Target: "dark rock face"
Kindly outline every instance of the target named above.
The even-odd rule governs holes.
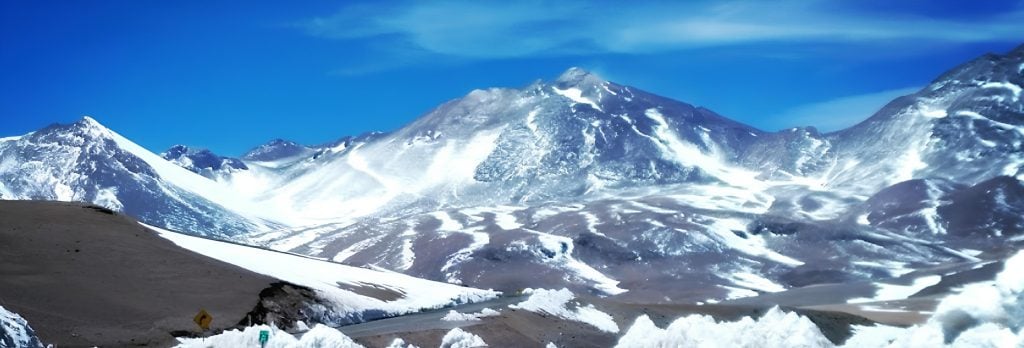
[[[871,197],[865,202],[866,218],[873,226],[909,233],[943,233],[944,229],[935,210],[938,205],[942,204],[943,198],[960,186],[942,181],[916,179],[896,184],[884,189]]]
[[[1021,181],[1011,177],[1000,176],[975,185],[971,187],[953,192],[948,197],[950,204],[938,207],[938,213],[944,217],[947,222],[949,233],[961,237],[1012,237],[1024,234],[1024,186]]]
[[[350,317],[337,315],[332,309],[336,305],[321,298],[313,289],[285,282],[275,282],[259,293],[259,300],[255,308],[236,324],[241,327],[256,325],[260,324],[273,325],[286,330],[296,329],[295,324],[299,321],[306,323],[321,323],[333,326],[348,325],[383,318],[388,315],[382,311],[371,311],[355,314]]]
[[[249,169],[241,160],[233,158],[219,156],[206,149],[193,149],[183,145],[175,145],[160,155],[161,157],[195,173],[208,177],[213,177],[217,175],[239,170],[247,170]]]
[[[267,143],[256,147],[243,155],[242,159],[250,161],[273,161],[286,158],[309,155],[316,151],[312,149],[294,142],[282,139],[274,139]]]

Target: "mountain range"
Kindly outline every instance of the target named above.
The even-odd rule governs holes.
[[[390,133],[368,133],[310,147],[278,138],[235,158],[181,145],[156,155],[87,116],[73,124],[55,124],[25,135],[0,138],[0,199],[85,201],[116,210],[158,227],[356,265],[377,267],[418,277],[486,289],[559,288],[628,300],[663,302],[718,302],[816,284],[893,280],[915,269],[950,261],[970,261],[1024,245],[1024,107],[1024,45],[1002,55],[988,54],[954,68],[915,93],[897,98],[856,126],[825,134],[809,126],[767,133],[706,109],[605,80],[583,69],[571,68],[556,79],[523,87],[476,90],[436,107],[409,124]]]

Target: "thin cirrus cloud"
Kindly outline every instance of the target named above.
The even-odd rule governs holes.
[[[901,96],[909,95],[918,91],[921,87],[907,87],[836,98],[812,103],[795,107],[771,118],[775,121],[780,129],[804,126],[813,126],[822,131],[828,132],[842,129],[856,124],[866,119],[881,108],[887,103]]]
[[[1018,40],[1024,27],[1024,10],[1019,6],[973,18],[919,16],[908,13],[881,14],[843,10],[844,3],[824,1],[647,3],[621,7],[570,1],[549,2],[413,2],[402,5],[381,5],[361,4],[345,7],[333,15],[302,21],[301,26],[311,35],[342,40],[392,40],[424,52],[465,59],[484,59],[614,53],[641,54],[683,49],[767,42],[796,43],[868,43],[879,40],[917,40],[959,42]]]

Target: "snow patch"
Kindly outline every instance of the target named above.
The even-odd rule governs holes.
[[[714,154],[706,154],[693,144],[680,139],[657,108],[646,109],[644,115],[656,123],[653,136],[648,136],[662,152],[681,165],[699,168],[731,185],[752,189],[763,188],[764,184],[755,178],[761,173],[739,168],[735,168],[725,164],[722,159]]]
[[[603,89],[612,95],[618,95],[617,93],[613,91],[608,87],[608,83],[604,83],[600,85]]]
[[[713,219],[711,224],[707,225],[708,230],[716,235],[721,243],[725,246],[749,255],[763,257],[773,261],[791,266],[799,266],[805,263],[777,252],[766,247],[764,239],[759,235],[748,235],[746,239],[738,236],[732,231],[746,231],[746,222],[735,219]]]
[[[460,230],[463,226],[452,218],[449,213],[442,211],[438,211],[436,212],[430,213],[430,215],[441,222],[441,224],[438,228],[439,231],[456,231]]]
[[[1004,89],[1010,91],[1013,96],[1013,102],[1017,102],[1019,99],[1022,92],[1022,87],[1012,83],[1008,82],[986,82],[979,87],[989,89],[989,88]]]
[[[741,298],[758,296],[760,294],[755,291],[747,289],[735,287],[725,286],[720,287],[724,288],[729,291],[725,299],[729,300]],[[718,301],[711,300],[706,301],[711,303],[715,303]]]
[[[459,328],[454,328],[443,336],[440,348],[465,348],[488,347],[487,343],[480,337],[474,334],[465,331]]]
[[[490,236],[487,232],[481,231],[482,227],[477,227],[473,229],[459,231],[472,236],[472,242],[466,247],[449,256],[444,266],[440,270],[445,273],[446,281],[453,284],[461,284],[462,282],[457,271],[451,271],[455,266],[470,259],[473,252],[482,248],[490,243]]]
[[[540,110],[539,108],[530,111],[527,115],[525,122],[526,126],[533,134],[538,135],[538,126],[536,122],[536,117]]]
[[[117,187],[108,187],[106,188],[97,188],[96,195],[94,200],[95,204],[117,211],[122,211],[124,207],[122,203],[118,200],[117,195],[118,191]]]
[[[610,333],[619,333],[619,328],[611,316],[595,308],[592,304],[585,306],[577,302],[573,302],[574,308],[567,308],[576,296],[569,290],[564,288],[560,290],[534,289],[525,289],[524,293],[531,294],[528,299],[517,304],[509,305],[509,308],[526,310],[537,313],[545,313],[565,319],[585,323],[595,327],[602,331]]]
[[[499,227],[504,230],[513,230],[522,227],[522,224],[518,223],[516,218],[511,212],[501,211],[495,211],[494,216],[495,224]]]
[[[482,320],[479,318],[485,317],[496,316],[500,314],[498,311],[493,310],[489,308],[483,308],[480,312],[472,313],[461,313],[454,310],[450,310],[441,320],[446,321],[477,321]]]
[[[415,262],[416,255],[413,249],[413,240],[412,236],[403,235],[404,238],[402,244],[401,258],[402,263],[397,267],[402,270],[407,270],[412,267]]]
[[[759,275],[748,272],[738,272],[732,274],[732,279],[735,284],[751,289],[767,292],[775,292],[786,291],[785,287]]]
[[[420,348],[416,346],[411,344],[406,343],[402,338],[396,338],[385,348]]]
[[[588,231],[597,235],[604,236],[606,235],[598,231],[596,227],[600,222],[597,216],[589,212],[581,211],[579,214],[583,217],[586,223],[586,227]]]
[[[574,87],[563,90],[552,86],[553,91],[558,94],[571,100],[576,103],[589,105],[596,110],[603,112],[601,108],[597,103],[590,99],[582,96],[582,91],[579,89]]]
[[[941,281],[942,277],[938,275],[931,275],[914,279],[913,283],[909,285],[903,285],[880,283],[874,283],[877,288],[874,298],[856,298],[848,300],[847,303],[860,303],[885,301],[905,299],[927,287],[937,284]]]
[[[566,269],[572,274],[585,280],[590,281],[595,283],[594,287],[605,294],[614,295],[620,294],[628,291],[628,290],[618,287],[619,281],[611,278],[583,262],[572,257],[574,246],[573,240],[570,238],[550,234],[528,229],[523,230],[536,234],[541,246],[550,255],[543,255],[542,260],[558,264]]]
[[[989,123],[994,126],[1006,130],[1015,131],[1023,135],[1024,135],[1024,127],[1020,127],[1015,125],[1001,122],[993,120],[984,116],[977,112],[968,110],[960,110],[955,113],[955,115],[970,118],[976,120],[983,121]]]

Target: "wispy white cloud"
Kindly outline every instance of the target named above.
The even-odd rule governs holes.
[[[868,118],[880,109],[887,103],[898,97],[915,93],[921,87],[907,87],[856,95],[846,96],[799,106],[788,110],[771,118],[780,124],[780,128],[785,128],[803,126],[813,126],[822,131],[827,132],[841,129],[851,126]]]
[[[950,42],[970,42],[1021,39],[1020,33],[1024,32],[1024,9],[1020,8],[980,18],[960,19],[902,15],[883,16],[861,12],[840,11],[833,1],[754,1],[647,3],[623,5],[594,4],[566,0],[554,2],[540,1],[514,2],[413,2],[400,5],[357,5],[345,7],[335,14],[306,21],[301,24],[310,34],[342,40],[374,39],[397,40],[425,51],[448,56],[475,59],[603,53],[647,53],[681,49],[766,42],[799,42],[866,43],[881,40],[920,40]]]

